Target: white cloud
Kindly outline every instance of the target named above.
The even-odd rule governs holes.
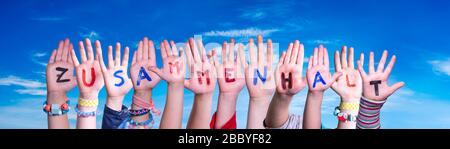
[[[253,20],[259,20],[265,18],[266,14],[262,9],[256,9],[254,10],[249,10],[243,11],[243,12],[240,16],[240,17]]]
[[[434,72],[435,72],[439,74],[443,73],[444,74],[450,76],[450,58],[445,59],[447,60],[433,60],[428,62],[432,65]]]
[[[47,93],[45,89],[18,89],[14,91],[18,92],[16,93],[22,94],[37,95],[46,95],[46,93]]]
[[[279,31],[279,29],[265,29],[263,30],[258,28],[250,27],[252,28],[240,29],[235,29],[220,31],[211,31],[203,33],[204,36],[212,36],[231,37],[244,37],[261,35],[264,36],[270,35],[272,33]]]
[[[341,41],[339,40],[323,40],[317,39],[319,40],[308,40],[307,43],[312,44],[337,44]]]
[[[47,55],[47,53],[45,52],[37,52],[33,54],[33,57],[43,57]]]
[[[98,33],[95,31],[88,31],[90,32],[80,33],[80,36],[83,38],[90,38],[92,40],[100,39],[101,38],[99,34],[100,33]]]
[[[16,76],[11,75],[9,76],[4,78],[0,78],[0,86],[17,86],[25,88],[23,89],[18,89],[14,91],[18,93],[20,94],[37,95],[46,95],[46,89],[45,91],[46,84],[39,81],[26,79],[21,78]]]

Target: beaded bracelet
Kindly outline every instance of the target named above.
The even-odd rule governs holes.
[[[153,117],[151,113],[149,113],[149,119],[145,120],[147,121],[141,122],[137,122],[130,118],[132,117],[129,117],[128,119],[128,123],[127,127],[128,129],[132,129],[134,127],[138,126],[142,126],[150,128],[153,126],[154,122]]]
[[[145,109],[134,110],[130,110],[132,109],[128,110],[129,115],[134,116],[141,116],[149,113],[150,111],[150,109],[147,109],[143,108]]]
[[[337,116],[338,120],[342,122],[347,122],[347,121],[351,122],[355,122],[357,117],[357,115],[354,115],[346,113],[342,113],[340,108],[338,107],[336,107],[333,114],[335,116]]]
[[[143,99],[136,96],[133,96],[133,104],[139,107],[146,109],[150,109],[152,112],[153,113],[157,116],[161,115],[160,114],[160,111],[156,108],[152,99],[148,100],[150,101],[148,102]]]
[[[77,116],[82,117],[86,117],[95,116],[97,112],[96,110],[94,111],[87,112],[81,111],[80,111],[78,107],[79,106],[75,107],[75,110],[77,114]]]
[[[60,105],[58,104],[48,104],[47,101],[44,101],[43,106],[43,111],[49,115],[54,116],[64,115],[65,114],[69,112],[70,108],[70,100],[67,99],[66,102]]]
[[[78,105],[78,106],[85,107],[94,107],[98,106],[98,99],[89,100],[87,99],[79,98]]]

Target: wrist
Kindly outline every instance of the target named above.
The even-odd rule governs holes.
[[[220,92],[219,95],[221,98],[218,99],[220,100],[222,99],[227,100],[236,100],[239,94],[240,93],[228,92]]]
[[[93,100],[98,100],[98,92],[96,93],[80,93],[79,97],[84,99]]]
[[[115,96],[113,97],[109,96],[107,97],[106,106],[109,108],[115,111],[121,111],[122,109],[122,107],[124,96]]]
[[[51,91],[53,92],[47,92],[47,103],[50,104],[60,104],[64,103],[68,99],[66,93],[61,91],[62,92]]]
[[[196,99],[203,100],[212,100],[213,95],[212,91],[211,93],[204,93],[200,94],[196,94],[195,93]]]

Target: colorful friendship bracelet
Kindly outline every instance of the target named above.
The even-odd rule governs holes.
[[[154,121],[153,117],[151,113],[149,113],[149,119],[145,120],[147,121],[142,122],[138,122],[134,121],[130,116],[128,119],[127,126],[125,126],[129,129],[133,129],[131,128],[138,126],[142,126],[146,127],[151,128],[153,127]]]
[[[386,102],[386,100],[380,101],[376,101],[365,98],[361,98],[360,108],[357,119],[357,123],[356,127],[359,129],[379,129],[380,127],[379,114],[380,116],[380,110],[385,102]]]
[[[85,107],[94,107],[98,106],[98,99],[91,100],[80,98],[79,97],[78,106]]]
[[[339,108],[342,110],[355,110],[355,111],[359,110],[359,102],[341,102]]]
[[[54,116],[64,115],[65,114],[69,112],[70,108],[70,100],[67,99],[66,102],[60,105],[58,104],[48,104],[48,102],[46,101],[44,101],[43,106],[43,111],[49,115]]]
[[[127,111],[130,116],[141,116],[149,113],[150,111],[150,109],[147,109],[143,108],[145,109],[133,110],[131,109]]]
[[[157,109],[154,104],[153,99],[150,99],[149,102],[148,102],[141,98],[136,96],[133,96],[133,104],[139,107],[146,109],[150,109],[152,112],[153,113],[157,116],[161,115],[160,114],[160,110]]]
[[[338,120],[342,122],[355,122],[357,118],[357,115],[350,114],[341,112],[341,109],[338,107],[336,107],[333,114],[335,116],[337,116]]]
[[[80,111],[78,107],[78,105],[75,109],[75,110],[77,114],[77,116],[81,117],[85,117],[96,116],[97,111],[95,111],[97,110],[88,112]]]

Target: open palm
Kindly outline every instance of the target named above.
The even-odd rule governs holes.
[[[246,63],[241,61],[241,57],[240,52],[237,53],[237,57],[235,60],[235,50],[234,52],[235,43],[234,39],[231,38],[229,46],[225,40],[222,46],[222,52],[221,57],[222,63],[218,62],[216,55],[216,51],[215,49],[207,55],[214,59],[214,65],[216,68],[218,76],[218,80],[220,92],[225,93],[239,93],[245,85],[245,81],[244,76],[242,63]],[[239,44],[239,52],[243,48],[242,44]],[[227,48],[228,50],[228,56],[227,53]]]
[[[216,70],[213,64],[214,63],[212,58],[208,59],[207,60],[206,51],[201,40],[197,40],[197,44],[192,37],[189,40],[189,46],[186,46],[186,50],[187,60],[189,68],[189,80],[185,80],[184,86],[196,94],[200,94],[209,93],[213,92],[216,84],[217,80]]]
[[[297,39],[294,43],[290,43],[287,52],[283,52],[277,66],[275,73],[275,78],[278,93],[283,94],[290,95],[294,95],[302,90],[306,85],[306,78],[302,77],[303,68],[304,48],[303,43],[302,45]]]
[[[362,94],[362,80],[360,75],[358,71],[355,69],[354,64],[354,49],[350,46],[348,60],[347,57],[347,47],[343,45],[341,57],[340,58],[339,53],[337,50],[335,53],[335,71],[338,72],[342,73],[342,74],[338,79],[332,86],[332,88],[335,92],[339,94],[345,102],[350,102],[359,101]],[[362,53],[359,61],[364,61],[364,56]],[[351,101],[345,101],[347,100],[353,100]]]
[[[340,72],[336,73],[332,76],[329,70],[329,58],[327,50],[323,45],[320,45],[319,48],[315,48],[314,51],[314,55],[309,59],[308,64],[308,69],[306,74],[309,87],[310,92],[323,92],[330,87],[341,74]]]
[[[143,40],[139,42],[138,49],[134,52],[132,60],[132,64],[130,70],[131,77],[133,84],[134,90],[139,91],[144,91],[153,89],[159,82],[160,81],[160,77],[155,73],[149,70],[148,68],[152,67],[156,67],[156,63],[155,50],[154,45],[152,41],[147,39],[148,38],[144,38]]]
[[[47,88],[48,92],[61,92],[65,93],[69,91],[75,87],[77,83],[74,74],[74,64],[73,64],[70,51],[73,49],[73,45],[70,42],[68,38],[64,41],[60,41],[59,44],[58,49],[53,50],[46,68],[46,74]]]

